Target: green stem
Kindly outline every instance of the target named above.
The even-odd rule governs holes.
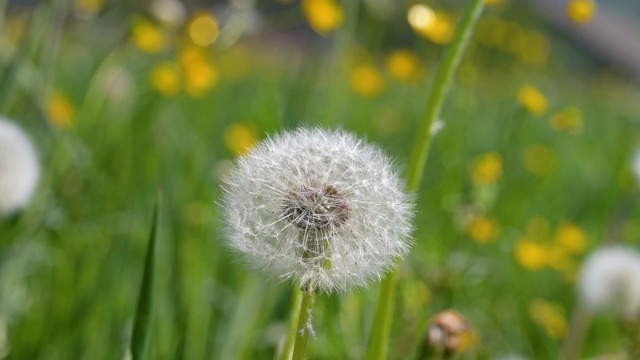
[[[305,358],[309,334],[311,330],[310,326],[312,309],[315,296],[315,291],[312,290],[300,289],[303,294],[300,309],[296,334],[292,360],[304,360]]]
[[[571,316],[568,332],[563,342],[559,359],[566,360],[573,360],[578,358],[586,338],[592,319],[591,314],[579,303],[574,309]]]
[[[632,325],[635,329],[631,333],[632,338],[631,339],[631,343],[628,352],[628,359],[640,359],[640,320],[635,320]]]
[[[431,129],[433,124],[439,116],[455,72],[470,38],[473,29],[484,7],[484,0],[472,0],[470,4],[459,23],[457,31],[451,44],[446,51],[433,81],[432,89],[427,102],[423,119],[419,126],[410,158],[407,176],[407,186],[410,191],[415,192],[419,189],[431,143]],[[381,282],[380,294],[367,350],[367,359],[385,359],[388,350],[389,336],[391,324],[391,316],[394,304],[396,282],[398,275],[396,269]]]
[[[290,317],[290,321],[286,340],[285,345],[280,358],[282,360],[291,360],[293,353],[294,346],[297,332],[296,333],[296,329],[298,325],[299,317],[299,310],[302,303],[303,293],[302,291],[294,290],[293,297],[291,312]]]

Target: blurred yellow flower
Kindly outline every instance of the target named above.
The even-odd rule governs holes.
[[[407,19],[413,30],[419,35],[432,41],[437,44],[446,44],[452,40],[455,28],[453,20],[449,14],[443,11],[436,11],[424,4],[417,4],[410,7],[407,14]]]
[[[549,234],[550,227],[549,223],[546,219],[542,217],[537,216],[529,219],[527,221],[525,228],[526,233],[528,237],[536,239],[545,239]]]
[[[184,73],[184,82],[185,88],[188,94],[193,97],[202,97],[212,88],[218,83],[218,73],[213,64],[205,49],[193,46],[182,49],[179,55],[179,61]]]
[[[535,175],[542,176],[546,175],[554,171],[556,167],[557,160],[555,152],[547,146],[540,144],[534,144],[527,147],[524,156],[524,165],[527,170]]]
[[[400,49],[392,52],[388,57],[386,62],[387,70],[392,77],[401,81],[411,81],[416,79],[420,71],[420,62],[415,53],[407,49]]]
[[[571,0],[567,6],[567,14],[571,20],[578,24],[583,24],[589,22],[594,16],[597,10],[597,3],[593,0]]]
[[[179,94],[181,87],[181,70],[179,65],[174,62],[165,61],[158,64],[151,70],[150,81],[152,86],[162,95],[166,97],[174,97]]]
[[[168,42],[162,29],[156,25],[145,19],[138,18],[133,21],[132,35],[135,45],[142,50],[149,53],[157,53],[163,50]]]
[[[542,33],[538,31],[532,30],[524,31],[519,32],[517,51],[517,55],[521,61],[527,64],[537,66],[544,65],[549,59],[551,51],[551,46],[546,36]]]
[[[494,5],[500,4],[504,2],[506,0],[484,0],[485,4],[489,6]]]
[[[223,139],[226,146],[230,151],[236,155],[246,155],[250,149],[254,146],[258,139],[258,130],[252,123],[233,123],[224,130]]]
[[[489,152],[476,157],[473,163],[471,171],[472,179],[474,183],[482,185],[492,184],[500,178],[502,174],[502,167],[503,163],[501,155],[496,152]]]
[[[400,288],[403,302],[407,311],[413,313],[423,311],[427,308],[432,298],[432,294],[428,287],[424,282],[417,280],[411,281],[404,282]]]
[[[555,241],[570,253],[574,254],[578,254],[582,253],[586,250],[587,244],[587,237],[584,231],[578,226],[574,224],[569,222],[565,222],[559,226],[556,230],[555,235]]]
[[[95,16],[102,8],[104,4],[104,0],[75,0],[74,4],[76,9],[81,13],[86,16]]]
[[[188,26],[188,32],[191,39],[195,44],[204,47],[213,44],[217,39],[219,32],[218,24],[214,16],[207,12],[199,12],[191,20]]]
[[[326,34],[335,30],[342,24],[344,15],[343,10],[339,3],[335,0],[302,0],[301,6],[303,14],[307,20],[311,28],[319,34]]]
[[[238,80],[244,78],[250,74],[253,66],[253,61],[251,52],[246,46],[240,45],[236,45],[223,52],[220,56],[217,64],[218,64],[219,71],[221,76],[233,80]]]
[[[571,258],[571,255],[565,247],[557,243],[549,244],[547,248],[548,253],[547,266],[555,270],[565,274],[565,277],[571,277],[569,275],[573,273],[577,270],[577,264],[574,259]]]
[[[576,107],[569,107],[565,109],[556,113],[552,116],[550,120],[550,124],[553,129],[557,131],[566,131],[573,135],[577,135],[582,133],[584,125],[582,112]]]
[[[27,27],[29,23],[28,18],[21,14],[17,13],[11,15],[4,19],[5,23],[0,39],[1,39],[5,36],[12,44],[18,44],[26,33]]]
[[[367,97],[374,97],[380,94],[384,88],[385,82],[382,74],[377,68],[371,65],[358,65],[351,70],[350,77],[350,85],[353,91],[362,96]]]
[[[529,310],[529,315],[533,321],[544,328],[549,337],[555,340],[561,339],[566,335],[568,328],[568,324],[565,318],[563,309],[557,305],[551,303],[541,299],[534,299],[530,305]]]
[[[483,217],[476,217],[472,222],[469,229],[469,234],[472,239],[476,242],[482,244],[490,242],[495,240],[499,234],[499,230],[500,231],[498,222],[494,219],[491,219]]]
[[[46,110],[49,121],[55,126],[59,128],[68,128],[73,125],[75,113],[75,109],[73,105],[66,94],[55,90],[49,97],[46,104]]]
[[[515,247],[515,256],[517,261],[524,267],[533,270],[539,270],[547,265],[548,252],[545,246],[536,241],[531,240],[527,238],[523,238],[518,241]]]
[[[520,103],[526,110],[532,114],[537,115],[542,115],[547,112],[548,107],[548,103],[547,99],[541,91],[534,87],[529,85],[525,85],[520,87],[518,91],[518,99]]]
[[[188,67],[184,68],[185,80],[185,88],[188,94],[197,98],[203,96],[218,83],[218,73],[211,63],[195,63],[197,64],[192,64]]]

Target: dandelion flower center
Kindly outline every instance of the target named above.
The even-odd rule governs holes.
[[[292,224],[301,229],[327,230],[333,227],[339,227],[350,217],[350,208],[348,202],[340,192],[332,185],[328,185],[317,188],[305,185],[290,192],[284,201],[284,217],[289,220]]]

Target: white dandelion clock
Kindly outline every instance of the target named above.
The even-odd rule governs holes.
[[[365,284],[372,279],[378,279],[409,251],[412,227],[413,205],[410,198],[404,191],[403,183],[392,169],[391,162],[376,146],[366,143],[348,132],[301,128],[295,131],[281,134],[257,144],[246,156],[239,159],[224,186],[223,205],[229,246],[243,255],[252,266],[282,279],[294,279],[299,281],[303,289],[324,291],[341,290]]]
[[[39,179],[40,169],[35,149],[27,135],[16,125],[0,116],[0,216],[4,216],[9,214],[26,206],[31,198]]]
[[[626,319],[636,319],[640,314],[640,253],[634,250],[622,247],[610,247],[597,250],[587,258],[580,271],[579,284],[579,294],[585,306],[593,312],[611,310]]]

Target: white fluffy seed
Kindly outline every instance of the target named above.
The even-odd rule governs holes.
[[[16,125],[8,120],[0,117],[0,217],[5,216],[18,210],[26,206],[31,198],[39,179],[40,169],[35,149],[27,135]]]
[[[378,279],[408,252],[411,241],[413,206],[411,198],[404,190],[404,184],[392,169],[391,161],[376,146],[368,144],[348,132],[301,128],[294,131],[282,133],[259,143],[244,157],[240,158],[226,181],[222,203],[226,225],[226,235],[230,248],[243,255],[244,259],[255,268],[282,279],[298,280],[304,288],[325,291],[342,290]]]

